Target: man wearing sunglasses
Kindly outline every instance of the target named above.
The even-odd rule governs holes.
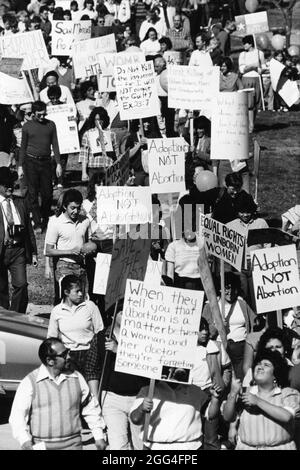
[[[59,339],[51,337],[41,343],[38,354],[42,363],[40,367],[27,375],[22,381],[19,386],[14,399],[9,420],[14,438],[18,440],[23,450],[43,449],[50,450],[82,450],[81,429],[81,416],[83,416],[93,435],[97,450],[104,450],[106,446],[103,430],[105,426],[98,402],[90,392],[86,382],[80,373],[71,369],[69,358],[69,351]]]

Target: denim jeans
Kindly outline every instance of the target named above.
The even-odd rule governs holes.
[[[129,418],[130,410],[135,400],[136,396],[127,396],[119,395],[109,391],[104,391],[102,394],[102,411],[104,420],[107,426],[108,439],[109,445],[109,450],[143,450],[143,445],[142,441],[139,437],[141,430],[141,426],[134,425]]]

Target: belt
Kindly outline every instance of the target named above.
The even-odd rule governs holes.
[[[27,154],[28,157],[39,160],[50,160],[51,158],[51,156],[44,157],[42,156],[36,156],[29,154]]]

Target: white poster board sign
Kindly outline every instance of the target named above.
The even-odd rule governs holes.
[[[148,222],[152,222],[152,202],[150,188],[148,187],[112,186],[107,187],[103,186],[97,186],[97,220],[100,225],[143,224]]]
[[[278,246],[271,248],[256,250],[251,253],[252,272],[257,313],[261,313],[288,308],[300,305],[300,284],[296,249],[295,245],[286,245],[284,246]]]
[[[53,20],[52,23],[52,40],[51,44],[52,50],[52,55],[63,55],[67,56],[71,55],[72,47],[74,42],[82,41],[91,38],[91,20],[81,20],[76,22],[72,21]]]
[[[154,68],[152,60],[147,62],[134,64],[126,64],[122,66],[116,66],[114,74],[121,120],[127,120],[156,116],[160,113],[160,107],[156,83]]]
[[[114,34],[109,34],[109,35],[93,38],[78,42],[73,44],[72,49],[72,55],[75,77],[76,78],[86,78],[94,75],[98,75],[101,71],[99,59],[105,53],[112,53],[116,52],[116,43]]]
[[[257,12],[249,14],[243,15],[235,16],[236,28],[237,33],[242,36],[261,33],[269,31],[268,18],[266,10],[265,11]]]
[[[61,154],[70,153],[75,153],[80,151],[80,145],[79,141],[77,124],[76,119],[76,110],[75,106],[70,105],[66,104],[61,105],[47,106],[47,118],[52,121],[56,124],[57,136],[58,140],[59,150]]]
[[[241,271],[242,264],[247,234],[247,229],[238,231],[231,228],[201,213],[199,215],[199,236],[203,239],[206,251],[210,254],[213,255],[229,264],[239,271]]]
[[[167,67],[168,75],[168,105],[170,108],[174,108],[194,110],[206,110],[211,112],[213,99],[219,91],[219,67],[216,66],[203,69],[197,66],[176,65]]]
[[[189,151],[189,146],[183,138],[180,137],[176,138],[170,138],[148,139],[147,145],[148,149],[149,181],[150,188],[152,193],[168,193],[185,191],[185,153]]]
[[[96,262],[94,282],[93,289],[93,293],[100,295],[105,295],[106,293],[107,286],[109,274],[112,255],[105,253],[97,253]]]
[[[49,57],[41,30],[34,30],[36,31],[31,31],[3,36],[0,39],[0,53],[2,56],[9,57],[23,58],[24,59],[21,70],[27,70],[49,66]]]
[[[98,80],[98,88],[100,92],[108,92],[116,90],[115,84],[114,73],[114,67],[129,64],[133,64],[140,63],[145,61],[145,55],[141,52],[137,52],[127,53],[124,51],[117,54],[115,53],[111,53],[101,54],[99,57],[99,62],[101,73],[97,76]]]
[[[88,137],[91,149],[93,155],[97,155],[102,154],[102,149],[100,141],[99,133],[98,129],[92,129],[88,131]],[[112,152],[113,150],[111,136],[111,132],[109,131],[103,131],[103,133],[105,148],[106,152]]]
[[[33,102],[33,97],[28,85],[26,79],[20,79],[14,78],[4,73],[0,72],[0,103],[8,105],[16,104],[20,104],[29,102]]]
[[[247,92],[241,93],[236,92],[228,93],[218,93],[214,100],[212,111],[211,130],[211,159],[226,160],[241,160],[249,158],[249,136],[248,99]]]
[[[194,366],[197,353],[197,340],[204,294],[203,292],[162,286],[157,287],[146,285],[142,282],[127,279],[125,298],[120,330],[115,369],[117,371],[165,381],[170,375],[170,369],[185,369],[185,383],[191,383],[190,371]]]

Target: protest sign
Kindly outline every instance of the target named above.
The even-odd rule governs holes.
[[[99,224],[109,225],[130,224],[144,224],[152,221],[152,206],[151,193],[149,187],[111,186],[97,186],[97,220]]]
[[[228,263],[240,272],[241,270],[245,245],[247,233],[247,229],[238,231],[231,228],[215,220],[200,213],[199,222],[199,235],[204,241],[206,252]]]
[[[126,289],[115,368],[116,371],[161,380],[171,379],[170,374],[175,368],[185,369],[186,374],[182,381],[186,383],[191,383],[190,370],[194,367],[197,354],[197,341],[204,294],[200,291],[181,289],[162,286],[157,287],[146,285],[141,282],[127,279]]]
[[[0,39],[0,54],[4,57],[23,58],[22,70],[27,70],[49,66],[49,58],[44,39],[41,30],[35,30],[22,33],[20,33],[3,36]]]
[[[276,60],[272,58],[270,62],[270,75],[272,87],[281,97],[289,107],[297,103],[300,97],[300,92],[296,81],[293,81],[287,78],[283,72],[285,69],[285,65]]]
[[[20,104],[29,102],[33,102],[33,97],[28,85],[26,79],[19,79],[11,77],[10,76],[0,72],[0,103],[9,105],[16,104]]]
[[[99,132],[97,128],[93,128],[95,129],[90,129],[88,132],[88,137],[91,150],[91,151],[94,156],[102,154],[102,148],[99,135]],[[104,143],[106,152],[112,152],[113,150],[111,136],[111,131],[107,130],[102,131],[102,132],[104,139]]]
[[[73,43],[85,40],[91,38],[91,20],[70,21],[56,20],[52,20],[52,40],[51,45],[52,51],[52,55],[62,55],[67,56],[71,55],[72,47]]]
[[[99,59],[103,54],[116,52],[116,43],[114,34],[110,34],[108,35],[89,39],[74,43],[72,47],[72,55],[75,78],[86,78],[93,75],[97,75],[101,72]]]
[[[185,153],[189,151],[189,146],[183,138],[180,137],[176,138],[171,138],[149,139],[147,143],[148,151],[149,179],[150,188],[152,193],[168,193],[185,191]]]
[[[129,233],[127,237],[117,239],[113,247],[111,263],[105,299],[106,310],[118,300],[125,296],[126,280],[129,278],[137,280],[144,280],[150,250],[151,240],[139,238],[137,239],[132,238]]]
[[[171,51],[167,50],[169,51],[165,51],[163,55],[164,59],[166,60],[167,66],[172,65],[181,65],[183,62],[183,54],[179,51]]]
[[[218,93],[214,99],[212,111],[211,130],[211,153],[210,158],[220,160],[241,160],[249,158],[249,138],[248,105],[248,98],[247,93],[229,92]]]
[[[20,78],[20,73],[23,61],[23,58],[22,58],[1,57],[0,64],[0,72],[8,75],[14,78]]]
[[[207,110],[211,112],[213,99],[219,91],[219,67],[216,66],[203,69],[201,67],[195,66],[176,65],[167,67],[168,75],[168,105],[170,108],[174,108],[194,110]]]
[[[129,177],[129,148],[118,158],[118,160],[111,165],[107,170],[106,174],[107,180],[107,186],[125,186],[126,183]]]
[[[296,249],[295,245],[286,245],[284,246],[277,246],[273,248],[262,249],[251,252],[252,273],[257,313],[263,313],[292,307],[300,305],[300,284]]]
[[[153,260],[149,257],[147,264],[147,267],[144,280],[144,285],[148,285],[149,284],[155,288],[160,286],[161,282],[162,267],[163,263],[162,261],[155,261]]]
[[[116,66],[114,74],[121,120],[127,120],[156,116],[161,113],[157,91],[155,75],[153,63],[151,60],[147,62],[134,64],[126,64],[122,66]]]
[[[59,150],[61,154],[76,152],[80,152],[80,146],[76,118],[76,109],[73,105],[63,104],[61,105],[47,106],[47,118],[52,121],[56,124],[57,136],[58,140]]]
[[[136,52],[128,53],[124,51],[117,54],[115,53],[108,53],[99,55],[100,75],[99,73],[97,77],[98,81],[98,88],[100,92],[107,92],[116,90],[115,84],[114,73],[114,66],[121,66],[127,64],[133,64],[140,63],[145,61],[145,55],[141,52]]]
[[[97,253],[95,272],[93,289],[93,293],[100,295],[105,295],[107,287],[108,279],[110,268],[112,255],[105,253]]]
[[[243,15],[235,16],[236,28],[238,35],[243,36],[251,34],[256,34],[265,32],[269,31],[268,18],[266,10],[265,11],[257,12],[249,14]]]

